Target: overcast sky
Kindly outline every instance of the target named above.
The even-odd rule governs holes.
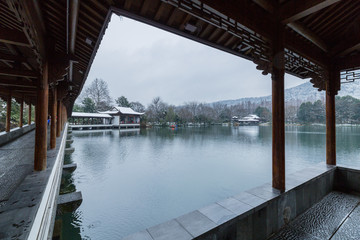
[[[109,24],[86,81],[85,88],[94,78],[102,78],[108,83],[111,97],[116,98],[123,95],[127,97],[129,101],[138,101],[147,106],[155,96],[160,96],[166,103],[178,105],[191,101],[204,102],[208,103],[220,100],[236,99],[244,97],[266,96],[271,94],[271,75],[263,76],[254,63],[236,56],[212,48],[173,34],[130,19],[113,15]],[[289,88],[300,84],[306,81],[286,74],[285,79],[285,87]]]

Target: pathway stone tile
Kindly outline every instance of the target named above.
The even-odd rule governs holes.
[[[333,237],[332,240],[336,240],[353,239],[360,239],[360,206],[358,205],[355,210],[351,213],[349,217],[340,228]]]

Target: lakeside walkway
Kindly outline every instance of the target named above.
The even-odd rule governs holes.
[[[50,175],[54,173],[53,168],[57,158],[62,155],[59,152],[62,142],[64,131],[57,140],[56,148],[47,151],[47,167],[45,171],[38,172],[34,171],[34,157],[35,131],[31,131],[15,140],[0,147],[0,239],[26,239],[30,236],[35,221],[41,211],[39,210],[43,200],[47,197],[47,186],[51,178]],[[42,227],[44,224],[44,217],[40,222]]]

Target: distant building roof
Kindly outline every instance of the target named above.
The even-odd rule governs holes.
[[[132,109],[128,107],[114,107],[113,109],[109,111],[101,112],[99,113],[108,114],[116,114],[120,112],[121,114],[134,115],[142,115],[145,113],[140,113],[135,111]]]
[[[108,114],[100,113],[93,113],[77,112],[72,112],[72,116],[70,117],[83,117],[100,118],[112,118],[112,116]]]

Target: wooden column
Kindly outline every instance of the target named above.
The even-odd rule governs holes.
[[[10,132],[11,127],[10,123],[11,115],[11,106],[12,94],[10,90],[7,100],[7,105],[6,120],[6,132]]]
[[[56,121],[57,125],[56,134],[57,137],[60,137],[61,129],[61,119],[62,115],[61,108],[61,101],[59,100],[57,100],[57,116]]]
[[[61,104],[61,113],[62,113],[60,121],[61,121],[61,132],[63,130],[64,116],[64,112],[65,114],[62,102]]]
[[[24,106],[24,102],[22,98],[21,100],[20,107],[20,113],[19,126],[20,128],[23,127],[23,112],[24,108],[23,110]]]
[[[37,171],[41,171],[46,169],[47,151],[47,128],[48,106],[48,64],[47,62],[43,64],[43,75],[39,80],[39,84],[37,92],[36,118],[35,146],[34,165],[34,169]]]
[[[28,125],[31,125],[31,113],[32,115],[31,111],[32,113],[31,108],[31,103],[29,103],[28,106],[29,110],[28,108]]]
[[[340,72],[335,70],[329,70],[329,78],[326,85],[326,163],[332,165],[336,165],[336,126],[335,105],[335,96],[337,92],[336,88],[337,84],[340,80]]]
[[[274,34],[275,37],[273,43],[273,53],[272,60],[273,64],[272,71],[272,186],[277,189],[281,191],[285,191],[285,132],[284,109],[284,57],[283,34],[283,26],[278,23],[276,30]]]
[[[56,89],[53,89],[52,94],[51,111],[51,121],[50,138],[50,149],[54,149],[56,146],[56,126],[57,108],[57,93]]]

